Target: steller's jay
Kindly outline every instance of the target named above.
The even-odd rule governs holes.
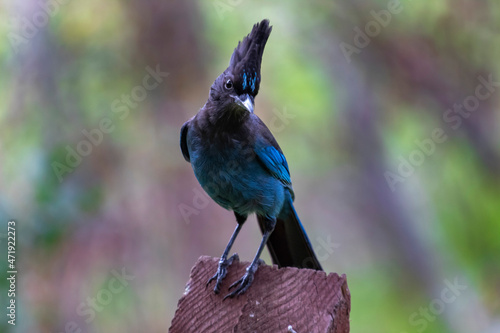
[[[253,261],[247,268],[246,273],[242,278],[231,285],[229,289],[238,287],[224,298],[243,294],[250,286],[261,261],[259,258],[266,243],[274,263],[280,267],[289,266],[322,270],[303,227],[293,206],[294,195],[287,162],[278,144],[268,128],[253,112],[254,100],[259,90],[261,62],[264,48],[272,29],[267,19],[253,26],[251,33],[239,42],[233,53],[228,67],[215,81],[211,87],[208,100],[195,116],[186,122],[182,127],[180,135],[180,145],[183,156],[192,166],[195,175],[201,185],[211,198],[221,206],[234,212],[237,221],[237,225],[220,259],[217,272],[206,284],[216,280],[214,291],[219,293],[222,280],[226,275],[228,266],[239,257],[235,254],[228,258],[229,251],[248,215],[255,212],[263,237]]]

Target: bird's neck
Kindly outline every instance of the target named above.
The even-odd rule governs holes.
[[[219,132],[224,132],[229,133],[239,131],[249,118],[250,114],[249,112],[238,110],[232,109],[228,109],[230,110],[219,111],[208,115],[208,120],[211,126]]]

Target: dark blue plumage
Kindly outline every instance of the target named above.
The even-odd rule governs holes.
[[[244,293],[248,288],[258,267],[260,255],[265,244],[268,246],[273,262],[281,267],[290,266],[305,268],[322,269],[313,251],[306,234],[293,206],[294,195],[287,161],[274,137],[262,121],[253,113],[254,99],[260,87],[260,70],[263,51],[271,30],[268,19],[254,25],[251,33],[240,42],[234,51],[228,68],[216,79],[211,88],[208,101],[195,116],[185,123],[181,130],[180,146],[184,157],[191,164],[198,181],[211,198],[224,208],[234,211],[238,224],[221,258],[218,271],[210,281],[216,280],[215,293],[219,292],[222,279],[225,277],[227,268],[238,255],[228,256],[231,246],[249,214],[256,213],[259,225],[263,233],[263,238],[256,255],[245,275],[231,286],[238,288],[227,296],[231,297]]]

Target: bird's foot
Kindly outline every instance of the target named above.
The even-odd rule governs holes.
[[[214,288],[214,291],[217,295],[220,291],[220,289],[222,282],[222,281],[225,277],[227,273],[227,268],[231,265],[234,260],[239,260],[239,257],[237,253],[234,253],[232,256],[226,259],[222,258],[219,262],[218,269],[214,276],[211,277],[207,282],[206,287],[214,280],[216,280],[216,284]]]
[[[252,263],[251,265],[247,267],[245,275],[237,281],[232,284],[229,288],[230,290],[237,286],[235,290],[224,297],[224,301],[227,298],[232,298],[241,295],[246,292],[254,280],[254,276],[259,266],[265,262],[263,260],[259,259],[256,263]]]

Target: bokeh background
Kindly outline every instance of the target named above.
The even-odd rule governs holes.
[[[1,310],[0,332],[166,332],[193,265],[200,255],[219,256],[236,224],[232,214],[204,198],[189,164],[183,160],[178,143],[180,126],[205,103],[211,83],[226,68],[235,45],[263,18],[269,18],[274,28],[264,53],[261,90],[256,101],[256,113],[268,124],[288,158],[296,195],[296,207],[326,271],[346,274],[352,297],[351,332],[500,333],[500,118],[500,4],[496,1],[311,1],[262,1],[232,0],[184,1],[139,0],[119,1],[5,1],[0,6],[0,87],[1,185],[0,204],[1,270],[5,277],[7,220],[17,221],[17,324],[14,330]],[[253,216],[247,223],[233,247],[245,261],[252,259],[261,236]],[[7,280],[0,278],[1,308],[7,307]],[[156,81],[146,76],[158,69]],[[92,145],[84,133],[94,133]],[[78,150],[87,156],[68,156]]]

